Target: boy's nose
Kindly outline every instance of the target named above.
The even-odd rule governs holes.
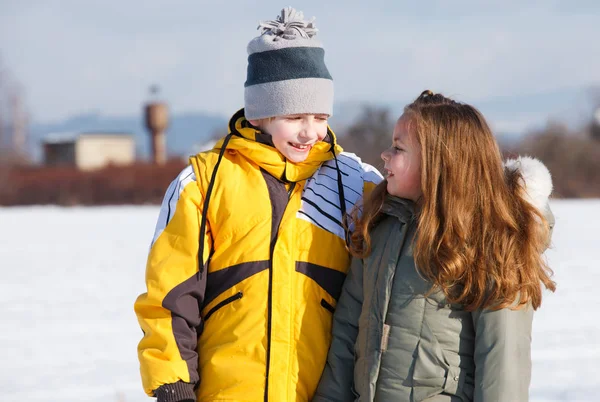
[[[301,130],[299,134],[299,137],[305,139],[311,139],[316,136],[316,129],[309,124],[306,124]]]

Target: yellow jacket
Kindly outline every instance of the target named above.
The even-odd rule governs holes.
[[[158,387],[183,381],[196,386],[197,401],[307,401],[313,396],[325,363],[330,342],[332,316],[349,264],[341,222],[343,209],[349,211],[364,193],[381,180],[379,173],[352,154],[342,153],[332,132],[313,147],[307,160],[298,164],[288,162],[273,146],[270,137],[255,129],[244,117],[242,108],[230,121],[230,134],[210,151],[191,157],[190,164],[171,184],[164,198],[147,263],[146,278],[147,291],[136,299],[135,310],[144,334],[138,348],[143,385],[146,393],[153,396]],[[202,217],[206,204],[205,233],[201,237]],[[340,192],[347,202],[341,209]],[[200,249],[204,258],[199,263]]]

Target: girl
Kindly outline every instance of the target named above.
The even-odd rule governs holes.
[[[333,339],[328,358],[314,401],[391,401],[464,402],[471,401],[518,402],[527,401],[531,370],[530,347],[533,311],[541,305],[542,286],[553,291],[555,287],[542,255],[549,241],[552,217],[547,204],[552,186],[549,173],[541,162],[527,158],[511,161],[504,167],[496,141],[482,115],[471,106],[425,91],[407,107],[395,126],[391,147],[382,153],[387,177],[365,201],[360,218],[354,213],[356,228],[352,234],[350,248],[355,258],[334,315]]]

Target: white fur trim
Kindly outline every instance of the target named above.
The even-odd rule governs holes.
[[[519,157],[516,159],[509,159],[504,162],[505,168],[513,170],[519,170],[521,173],[525,182],[525,189],[530,203],[541,211],[545,210],[548,199],[553,189],[551,175],[548,169],[540,160],[530,157]]]

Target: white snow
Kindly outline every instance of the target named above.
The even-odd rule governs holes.
[[[159,207],[60,208],[56,207],[0,208],[0,257],[2,278],[0,282],[0,400],[4,402],[39,401],[141,402],[150,401],[141,390],[136,349],[142,334],[133,311],[133,300],[144,291],[145,258],[152,238]],[[551,204],[557,220],[551,249],[546,253],[559,287],[555,294],[547,293],[542,307],[535,315],[532,350],[533,370],[531,402],[584,401],[600,401],[600,330],[598,292],[600,281],[600,200],[588,201],[559,200]]]

